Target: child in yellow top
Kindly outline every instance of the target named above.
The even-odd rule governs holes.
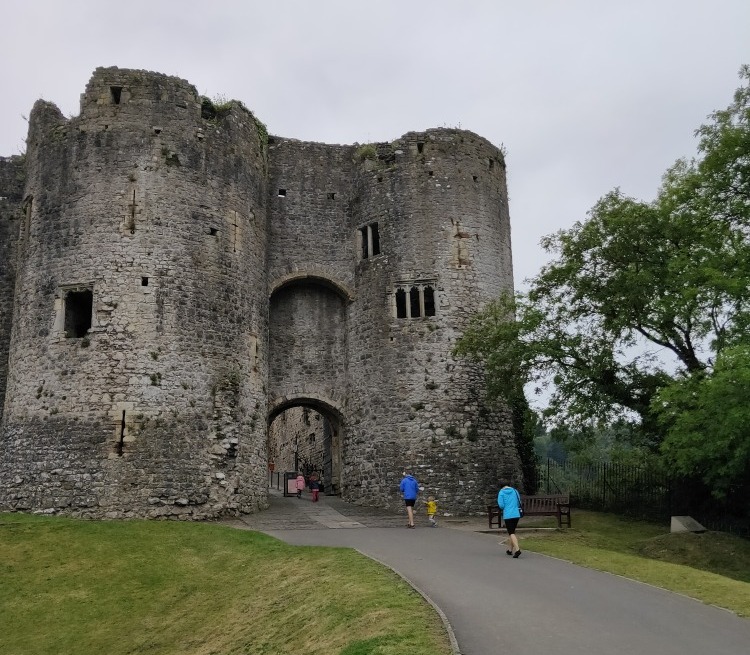
[[[437,523],[435,517],[437,510],[437,504],[433,496],[429,496],[426,506],[426,510],[431,527],[437,527]]]

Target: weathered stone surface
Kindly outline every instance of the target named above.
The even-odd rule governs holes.
[[[15,281],[16,249],[18,241],[18,232],[23,204],[23,191],[25,178],[24,165],[24,158],[16,156],[8,158],[0,158],[0,421],[2,419],[8,368],[8,360],[13,310],[13,300]]]
[[[509,215],[502,153],[474,133],[446,128],[406,134],[394,143],[366,147],[327,145],[266,136],[265,128],[239,102],[218,111],[204,104],[189,82],[151,72],[98,68],[81,99],[81,115],[67,120],[54,105],[39,100],[31,113],[27,156],[0,160],[0,401],[0,508],[103,517],[198,518],[255,510],[267,505],[268,426],[286,409],[305,405],[322,417],[316,442],[328,480],[350,501],[381,506],[396,505],[402,468],[410,467],[446,512],[477,512],[495,492],[498,477],[520,480],[508,411],[488,408],[482,398],[482,370],[450,354],[471,313],[512,285]]]
[[[698,533],[705,532],[706,528],[690,516],[672,516],[670,524],[670,533],[687,532],[694,532]]]

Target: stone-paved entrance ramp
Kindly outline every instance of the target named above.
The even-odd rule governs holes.
[[[401,527],[405,525],[405,516],[398,516],[391,511],[374,508],[362,508],[345,502],[335,496],[320,496],[319,502],[313,504],[310,493],[304,493],[301,499],[294,497],[284,497],[280,491],[271,488],[269,496],[270,507],[261,513],[245,515],[240,519],[224,522],[238,526],[265,532],[279,530],[303,530],[329,528]]]
[[[482,522],[449,523],[444,521],[439,529],[428,528],[422,511],[416,530],[406,530],[403,515],[351,506],[336,498],[325,497],[314,505],[307,494],[300,500],[273,495],[270,511],[230,522],[237,527],[260,530],[294,545],[350,546],[394,568],[429,596],[449,619],[462,655],[745,655],[750,654],[750,621],[679,595],[602,572],[582,568],[560,560],[528,552],[515,560],[506,556],[498,534],[489,535],[471,530],[482,528]]]

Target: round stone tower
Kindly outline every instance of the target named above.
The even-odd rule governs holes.
[[[489,407],[484,399],[482,372],[478,366],[454,357],[451,352],[473,313],[505,290],[513,290],[510,230],[504,159],[499,149],[468,130],[438,129],[420,133],[408,133],[393,143],[360,148],[354,219],[360,245],[355,272],[356,301],[351,306],[349,330],[349,412],[358,419],[350,424],[344,457],[348,496],[364,502],[373,497],[391,504],[404,468],[411,469],[428,493],[436,497],[442,510],[458,513],[476,511],[494,496],[500,477],[520,482],[520,465],[508,410]]]
[[[239,102],[218,106],[200,99],[194,87],[180,79],[147,72],[106,68],[97,70],[81,99],[81,115],[68,121],[54,105],[39,100],[31,113],[26,169],[26,198],[19,240],[15,298],[0,461],[4,483],[0,500],[5,507],[66,512],[81,516],[173,516],[208,517],[231,511],[252,511],[266,504],[265,395],[267,336],[266,210],[267,140],[265,129]]]

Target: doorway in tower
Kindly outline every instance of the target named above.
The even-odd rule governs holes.
[[[299,405],[287,408],[276,415],[270,422],[268,432],[268,460],[271,473],[272,486],[283,486],[285,477],[290,480],[292,474],[301,473],[307,482],[314,480],[318,481],[324,495],[337,495],[341,493],[341,431],[340,422],[333,413],[324,408],[305,405]]]

